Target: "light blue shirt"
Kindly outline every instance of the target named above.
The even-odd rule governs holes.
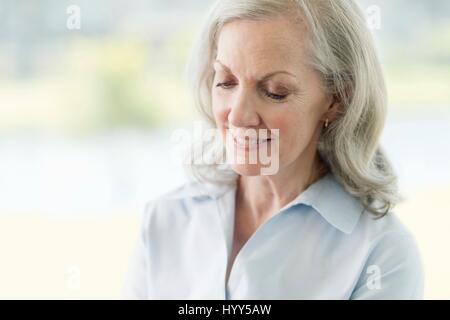
[[[210,184],[188,183],[149,202],[143,215],[142,225],[135,252],[130,263],[124,288],[124,297],[134,299],[421,299],[423,294],[423,272],[421,259],[414,237],[392,212],[377,221],[368,211],[364,212],[360,201],[350,195],[337,181],[331,172],[309,187],[296,198],[261,225],[241,249],[236,258],[227,283],[225,281],[227,262],[232,246],[236,186],[214,186]]]

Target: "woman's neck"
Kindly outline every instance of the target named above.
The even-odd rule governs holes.
[[[237,200],[242,208],[246,208],[246,211],[250,211],[255,218],[264,217],[279,210],[293,200],[311,185],[329,172],[329,168],[317,154],[309,166],[301,166],[306,162],[298,161],[280,171],[277,175],[271,176],[240,176],[238,180],[238,186]]]

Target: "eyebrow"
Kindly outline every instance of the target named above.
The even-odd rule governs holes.
[[[296,76],[288,71],[280,70],[281,71],[276,71],[268,73],[269,74],[264,75],[260,81],[264,81],[277,74],[285,74],[290,76],[296,78]],[[230,69],[230,68],[225,65],[219,60],[215,60],[213,64],[213,65],[217,64],[220,65],[221,68],[230,73],[232,73]]]

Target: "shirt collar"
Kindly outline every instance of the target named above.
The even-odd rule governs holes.
[[[302,204],[310,206],[314,209],[330,224],[341,231],[347,234],[351,234],[358,222],[360,217],[364,210],[364,208],[360,200],[349,193],[344,188],[336,179],[331,171],[311,185],[281,210],[287,209],[296,205]]]
[[[347,234],[351,234],[358,222],[360,217],[364,210],[364,208],[360,200],[348,193],[345,189],[336,179],[331,171],[315,182],[279,211],[285,211],[292,207],[303,204],[311,207],[316,211],[331,225],[341,231]],[[216,200],[228,192],[234,191],[236,187],[236,183],[218,185],[210,183],[194,183],[188,189],[188,195],[198,199],[204,199],[208,198]]]

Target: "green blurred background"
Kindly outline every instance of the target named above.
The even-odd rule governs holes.
[[[0,98],[2,102],[1,133],[6,134],[34,130],[50,130],[59,134],[91,134],[99,131],[127,127],[152,128],[185,121],[193,112],[183,81],[183,71],[191,41],[207,8],[211,1],[201,0],[185,2],[179,1],[76,1],[13,1],[1,0],[0,5],[1,28],[0,57]],[[374,31],[381,53],[389,86],[389,94],[392,111],[429,111],[445,108],[450,100],[450,29],[448,0],[410,1],[395,0],[391,1],[361,1],[363,6],[378,5],[381,10],[381,28]],[[73,30],[66,29],[66,8],[74,3],[81,8],[81,28]]]
[[[171,134],[176,128],[187,127],[197,118],[185,80],[185,63],[194,38],[212,1],[208,0],[175,1],[149,0],[126,1],[122,0],[73,1],[59,0],[0,0],[0,255],[0,298],[119,298],[131,248],[137,236],[140,214],[146,201],[182,183],[185,177],[180,166],[169,163]],[[426,269],[426,298],[450,298],[450,259],[447,253],[450,206],[446,200],[450,193],[450,11],[450,2],[445,0],[372,0],[359,2],[371,18],[379,19],[379,26],[372,29],[382,60],[389,91],[389,118],[382,141],[399,173],[400,185],[407,200],[395,210],[417,237]],[[71,4],[80,9],[80,29],[67,28]],[[380,16],[372,14],[375,7]]]

